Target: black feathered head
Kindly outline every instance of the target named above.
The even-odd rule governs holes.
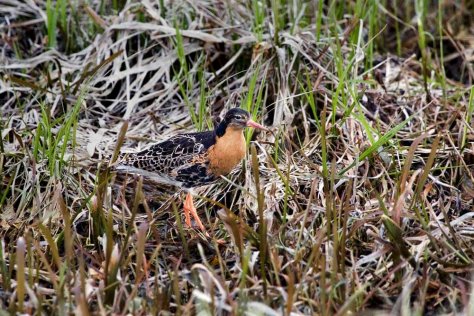
[[[259,129],[267,130],[265,127],[251,120],[249,112],[239,108],[232,108],[225,114],[224,118],[221,122],[216,129],[217,136],[221,137],[225,132],[228,126],[229,127],[240,129],[243,129],[247,127],[251,127]]]

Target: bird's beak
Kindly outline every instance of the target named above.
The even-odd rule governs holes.
[[[250,119],[249,119],[246,124],[247,127],[250,127],[260,129],[267,131],[269,130],[265,127],[261,125]]]

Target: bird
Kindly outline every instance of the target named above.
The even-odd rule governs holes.
[[[144,150],[134,153],[121,154],[115,167],[116,171],[140,175],[149,178],[153,181],[182,189],[187,193],[183,206],[186,226],[192,227],[191,215],[201,231],[208,233],[199,217],[193,201],[192,190],[194,188],[211,184],[228,174],[242,161],[246,154],[246,142],[243,131],[248,127],[268,131],[266,127],[252,120],[249,112],[240,108],[232,108],[226,112],[221,122],[213,129],[209,131],[177,134],[166,140],[152,145]]]

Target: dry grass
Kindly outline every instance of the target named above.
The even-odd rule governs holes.
[[[472,271],[474,256],[474,87],[474,30],[472,5],[446,1],[438,7],[405,5],[384,6],[375,0],[330,3],[271,1],[161,1],[123,2],[91,1],[85,4],[35,1],[0,0],[0,133],[0,307],[11,313],[51,313],[224,314],[273,315],[308,314],[393,313],[406,315],[472,313]],[[226,109],[236,106],[246,108],[272,129],[272,133],[248,134],[249,155],[240,168],[218,184],[199,190],[198,209],[212,237],[183,226],[179,193],[141,178],[126,178],[111,171],[106,161],[120,150],[137,150],[179,132],[208,129]]]

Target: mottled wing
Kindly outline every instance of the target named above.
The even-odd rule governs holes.
[[[116,169],[151,177],[160,182],[186,187],[199,186],[214,181],[214,177],[207,172],[209,162],[207,158],[207,149],[214,144],[214,139],[213,132],[205,132],[203,133],[180,134],[137,153],[123,155]]]

